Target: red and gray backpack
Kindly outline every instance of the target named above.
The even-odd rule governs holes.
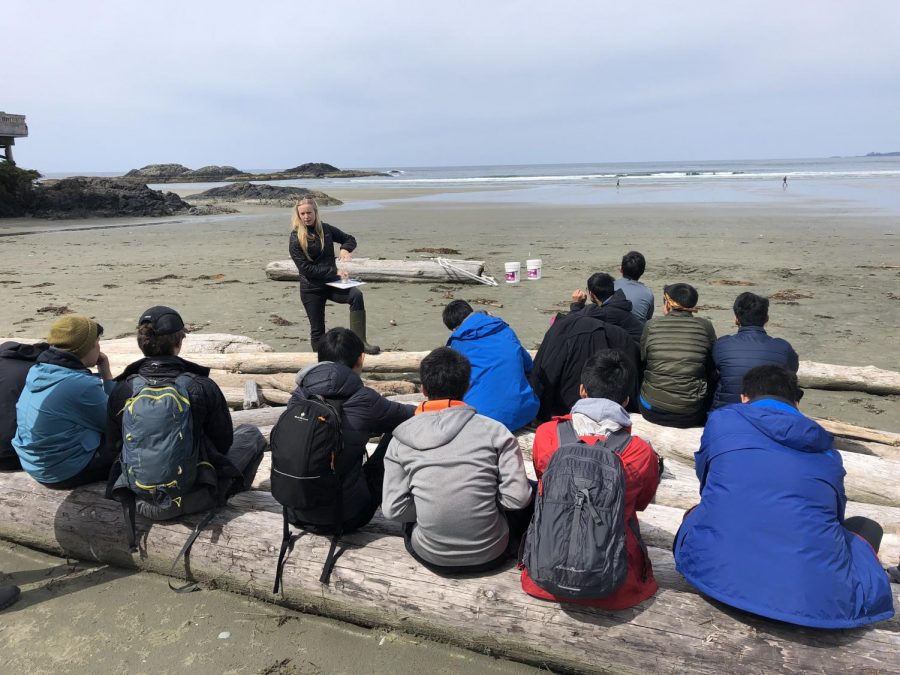
[[[593,445],[587,444],[577,436],[571,421],[560,421],[557,426],[559,445],[542,477],[540,494],[536,497],[534,514],[528,530],[524,548],[523,563],[535,584],[559,598],[579,600],[598,599],[612,594],[623,585],[628,571],[625,524],[625,475],[620,455],[633,438],[627,430],[619,430]]]

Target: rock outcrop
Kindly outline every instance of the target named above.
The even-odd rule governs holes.
[[[228,165],[222,166],[212,165],[193,170],[180,164],[154,164],[129,171],[124,177],[144,180],[151,183],[214,182],[235,182],[252,181],[321,178],[340,178],[374,176],[389,176],[389,174],[369,171],[343,170],[326,163],[305,163],[286,170],[266,173],[249,173]]]
[[[143,182],[131,179],[90,177],[73,177],[40,184],[35,188],[32,206],[29,210],[33,217],[59,219],[96,217],[165,216],[188,213],[192,206],[172,192],[162,192],[148,188]]]
[[[192,201],[208,201],[253,204],[291,208],[297,200],[307,197],[313,197],[320,206],[327,206],[342,205],[341,201],[322,192],[310,190],[303,188],[258,184],[247,182],[240,182],[234,184],[210,189],[200,193],[187,196]]]

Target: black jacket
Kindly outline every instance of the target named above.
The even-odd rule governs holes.
[[[355,238],[330,225],[322,223],[325,241],[323,246],[317,237],[310,237],[308,245],[309,256],[304,255],[296,232],[292,230],[289,239],[289,251],[301,277],[301,288],[308,289],[316,289],[321,288],[327,283],[339,279],[335,261],[334,242],[340,243],[342,249],[352,252],[357,246]]]
[[[352,521],[372,505],[372,497],[362,471],[362,466],[368,440],[371,436],[393,432],[395,427],[413,416],[414,407],[386,399],[372,389],[364,386],[359,375],[343,364],[331,362],[323,362],[303,369],[297,374],[298,385],[288,405],[317,395],[328,399],[340,401],[342,405],[342,434],[344,446],[338,457],[336,469],[343,478],[344,491],[343,496],[344,521]],[[309,512],[297,513],[298,520],[312,524],[328,524],[332,511],[327,507],[321,514]]]
[[[16,404],[20,395],[24,388],[28,372],[35,363],[39,355],[49,347],[45,342],[32,345],[10,341],[0,344],[0,462],[2,467],[15,468],[18,464],[18,457],[11,444],[17,430],[16,415]]]
[[[619,327],[626,331],[633,340],[639,345],[643,331],[644,324],[632,314],[632,302],[627,299],[622,290],[616,290],[613,295],[600,305],[592,303],[587,306],[583,303],[572,303],[570,308],[573,313],[578,313],[598,319]]]
[[[615,348],[622,350],[631,361],[637,374],[640,355],[638,346],[622,328],[577,312],[567,315],[558,314],[552,326],[547,332],[535,357],[530,379],[533,388],[540,401],[540,408],[536,417],[544,422],[553,416],[568,414],[572,406],[578,400],[583,366],[598,349]],[[629,402],[629,410],[637,404],[637,376],[634,389]]]
[[[161,357],[147,357],[131,364],[116,378],[117,384],[109,398],[107,412],[107,425],[105,440],[110,453],[119,453],[122,448],[122,413],[127,401],[133,394],[131,380],[138,375],[148,378],[173,380],[183,373],[195,374],[187,388],[191,404],[192,426],[195,437],[200,439],[200,456],[215,467],[218,479],[241,475],[225,456],[233,443],[233,432],[231,416],[224,396],[216,383],[209,378],[209,369],[176,356]]]

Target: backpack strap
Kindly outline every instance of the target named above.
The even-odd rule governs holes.
[[[286,562],[287,554],[292,551],[295,542],[302,536],[302,532],[296,535],[291,534],[288,518],[287,507],[283,507],[283,537],[276,568],[275,581],[273,589],[273,594],[277,594],[282,583],[282,578],[284,563]]]
[[[183,557],[187,557],[193,545],[201,531],[211,522],[216,513],[217,508],[212,508],[196,526],[185,542],[172,564],[168,573],[173,574],[178,561]],[[177,593],[185,593],[200,590],[196,582],[190,581],[186,584],[176,587],[169,580],[168,584],[170,589]]]
[[[556,429],[557,432],[558,446],[560,446],[571,444],[584,443],[576,433],[573,422],[570,420],[559,420]]]
[[[334,472],[337,478],[336,510],[337,514],[337,531],[332,535],[329,550],[319,580],[323,585],[328,585],[335,564],[342,551],[338,551],[338,544],[343,533],[344,512],[343,503],[343,476],[338,472],[335,460]],[[340,420],[342,415],[343,400],[326,398],[318,396],[313,397],[334,411]],[[335,454],[343,452],[343,439],[341,430],[339,428],[339,446]]]
[[[633,436],[627,428],[622,428],[609,434],[603,441],[600,441],[596,444],[610,450],[616,454],[620,455],[629,444]]]

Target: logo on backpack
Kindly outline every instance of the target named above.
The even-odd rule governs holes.
[[[625,581],[628,568],[625,527],[625,479],[623,466],[619,456],[632,439],[628,431],[620,430],[592,446],[578,439],[571,421],[560,421],[557,426],[559,445],[542,477],[540,494],[536,497],[534,514],[528,530],[524,548],[523,563],[535,584],[557,597],[567,599],[599,599],[614,593]]]
[[[193,437],[191,405],[187,389],[191,376],[183,373],[173,381],[152,381],[140,375],[132,379],[132,397],[127,401],[122,413],[122,475],[129,489],[140,498],[151,502],[164,509],[173,506],[181,508],[183,496],[193,488],[197,472],[198,450]]]

